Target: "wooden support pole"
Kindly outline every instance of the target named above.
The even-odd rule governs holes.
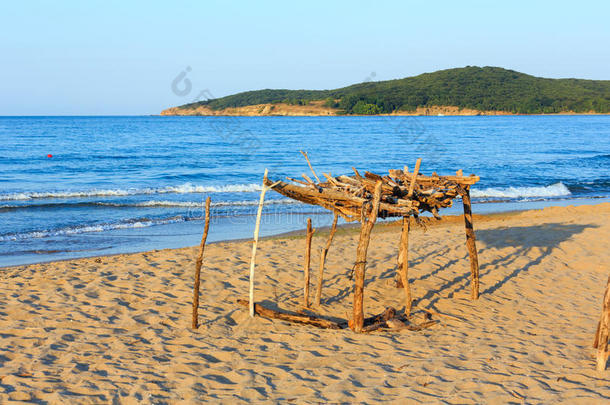
[[[467,185],[462,196],[464,214],[467,248],[469,253],[471,269],[471,299],[474,300],[478,299],[479,295],[479,273],[478,256],[476,246],[476,242],[475,233],[473,227],[473,223],[471,207],[470,189]]]
[[[402,228],[399,250],[398,263],[398,270],[401,282],[405,292],[405,316],[409,317],[412,306],[412,300],[410,286],[408,279],[408,270],[409,266],[408,259],[408,253],[410,221],[410,217],[403,217]]]
[[[309,309],[309,298],[310,276],[310,268],[311,248],[311,244],[313,235],[315,231],[312,227],[312,223],[311,218],[307,218],[307,223],[306,246],[305,252],[304,263],[304,307]]]
[[[319,306],[321,301],[321,294],[323,282],[323,276],[326,258],[334,236],[336,229],[338,219],[338,215],[335,211],[333,221],[327,242],[325,246],[321,251],[320,256],[319,273],[317,282],[317,286],[315,298],[315,305]]]
[[[361,228],[357,250],[357,254],[354,273],[355,273],[354,300],[352,326],[353,330],[359,334],[362,330],[364,321],[363,300],[365,275],[367,252],[370,240],[371,231],[377,219],[380,202],[382,181],[377,181],[373,195],[371,210],[367,217],[366,210],[370,204],[363,204],[362,209]]]
[[[263,184],[261,192],[257,214],[256,223],[254,233],[254,237],[252,247],[252,251],[250,267],[249,280],[249,313],[250,317],[254,317],[254,279],[255,261],[257,246],[259,235],[261,217],[265,194],[268,189],[273,186],[266,186],[268,171],[266,168],[264,172]]]
[[[608,349],[608,344],[610,325],[610,278],[609,276],[605,292],[602,307],[602,312],[598,326],[593,347],[597,349],[597,371],[603,371],[606,369],[606,365],[609,354]]]
[[[210,216],[210,212],[211,198],[207,196],[205,206],[205,219],[204,230],[202,238],[200,245],[198,257],[196,261],[195,277],[194,286],[192,310],[192,328],[197,330],[198,326],[198,315],[199,301],[200,279],[200,273],[202,265],[205,246],[207,238],[209,228]]]

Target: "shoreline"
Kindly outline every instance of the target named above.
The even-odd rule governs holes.
[[[490,218],[506,215],[508,216],[531,211],[539,211],[548,207],[557,207],[589,205],[598,205],[610,201],[610,197],[587,197],[573,198],[549,199],[544,199],[520,202],[508,201],[494,201],[474,202],[474,216],[480,221],[486,221]],[[106,254],[93,252],[89,255],[76,256],[61,258],[51,258],[38,261],[28,261],[24,263],[9,264],[0,266],[0,272],[16,267],[40,264],[46,264],[58,262],[64,262],[82,259],[91,259],[133,254],[190,248],[197,245],[193,243],[176,247],[162,247],[120,251]],[[432,227],[441,226],[449,221],[454,222],[461,219],[461,202],[448,209],[444,215],[441,211],[442,220],[430,222]],[[304,237],[305,229],[280,230],[272,234],[260,237],[260,240],[269,240],[287,238]],[[216,244],[249,242],[253,238],[249,235],[245,237],[224,238],[208,241],[206,245]],[[391,221],[379,221],[375,228],[379,230],[398,226]],[[352,223],[338,224],[338,231],[345,233],[359,225]],[[293,213],[298,216],[328,216],[327,211],[317,213]],[[316,236],[323,232],[328,233],[329,225],[317,227]],[[500,210],[493,209],[506,205],[508,209]],[[194,237],[198,241],[202,235],[198,233]],[[137,233],[138,229],[124,230]],[[532,207],[520,207],[525,204],[530,204]],[[482,212],[477,213],[476,208],[482,208]],[[188,221],[194,224],[202,221]],[[72,252],[56,252],[62,254],[67,254]],[[93,233],[88,235],[98,236],[98,233]],[[272,212],[267,215],[277,215]],[[170,224],[179,226],[184,224]],[[148,245],[154,245],[153,241]],[[358,232],[354,228],[353,232]],[[458,211],[453,213],[450,211]]]
[[[409,276],[414,301],[412,319],[419,324],[431,313],[435,326],[421,331],[384,331],[358,335],[349,330],[329,330],[249,316],[235,301],[247,297],[250,241],[206,244],[202,272],[198,330],[190,329],[194,270],[198,250],[197,246],[12,267],[0,272],[0,341],[6,349],[0,357],[1,403],[11,400],[58,403],[106,403],[117,397],[123,402],[171,403],[204,401],[225,402],[337,402],[412,401],[429,402],[444,398],[456,403],[506,403],[517,400],[535,403],[599,403],[610,396],[606,373],[596,371],[591,344],[599,316],[601,299],[608,275],[610,223],[610,202],[475,216],[474,223],[479,254],[481,293],[478,301],[469,300],[470,266],[465,242],[463,218],[455,215],[425,229],[413,225],[409,242]],[[298,236],[261,238],[256,262],[255,301],[296,312],[302,306],[303,240]],[[377,314],[390,306],[402,311],[405,292],[393,286],[400,229],[389,224],[374,227],[366,269],[365,316]],[[327,258],[321,305],[311,311],[330,320],[350,317],[353,283],[347,275],[356,257],[357,229],[337,232]],[[314,235],[312,247],[312,286],[317,280],[318,253],[327,240],[322,230]]]

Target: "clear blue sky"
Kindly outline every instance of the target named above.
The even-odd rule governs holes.
[[[206,88],[216,97],[243,91],[265,88],[318,89],[335,88],[363,81],[375,73],[374,80],[393,79],[441,69],[470,65],[506,67],[538,76],[610,79],[610,1],[395,1],[300,1],[65,1],[21,1],[3,2],[0,15],[0,115],[157,114],[164,108],[188,102]],[[193,86],[187,96],[177,96],[171,89],[172,80],[188,66],[192,70],[186,75]]]

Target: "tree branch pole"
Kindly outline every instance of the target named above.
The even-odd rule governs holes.
[[[354,294],[353,315],[352,326],[354,331],[358,333],[362,331],[364,321],[363,302],[365,275],[367,252],[370,240],[371,231],[377,219],[379,209],[382,183],[381,181],[377,181],[374,191],[373,196],[372,204],[363,204],[362,209],[361,228],[357,250],[357,255],[355,267],[355,277]],[[367,206],[371,206],[371,211],[368,215],[368,220],[365,211]]]
[[[477,300],[479,296],[479,273],[478,256],[476,246],[476,242],[475,233],[473,227],[473,223],[471,207],[470,190],[470,186],[465,186],[462,196],[464,215],[466,235],[467,247],[470,259],[471,275],[471,300]]]
[[[338,218],[337,212],[335,212],[333,221],[327,242],[325,246],[321,251],[320,258],[319,270],[319,274],[317,282],[317,286],[315,298],[315,305],[319,306],[321,301],[321,295],[323,280],[323,276],[326,258],[333,239],[335,234]]]
[[[205,246],[209,229],[210,217],[210,211],[211,199],[209,196],[206,198],[205,209],[205,221],[204,230],[202,238],[200,245],[198,257],[196,261],[196,265],[194,287],[193,297],[192,314],[192,328],[197,330],[198,326],[198,315],[199,301],[200,279],[200,273],[202,265]]]
[[[306,246],[304,261],[304,307],[309,309],[309,298],[310,276],[310,270],[311,248],[311,244],[313,235],[315,231],[312,227],[312,223],[311,218],[307,218],[307,223]]]
[[[266,168],[264,172],[263,184],[261,192],[257,214],[256,223],[254,233],[254,237],[252,247],[252,252],[250,265],[249,284],[249,311],[250,317],[254,317],[254,280],[255,260],[258,240],[259,236],[260,224],[262,213],[263,204],[266,191],[273,186],[265,186],[267,179],[268,171]]]

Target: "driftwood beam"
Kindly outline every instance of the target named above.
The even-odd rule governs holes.
[[[269,188],[272,184],[276,184],[271,188],[275,191],[287,197],[312,205],[318,205],[330,210],[342,212],[344,215],[359,218],[362,205],[368,201],[367,199],[350,195],[335,189],[324,188],[302,187],[284,182],[280,181],[274,183],[268,179],[265,183]],[[409,206],[386,203],[380,203],[378,208],[386,213],[386,216],[403,216],[412,214],[414,211],[409,201],[405,200],[405,204],[409,202]]]

